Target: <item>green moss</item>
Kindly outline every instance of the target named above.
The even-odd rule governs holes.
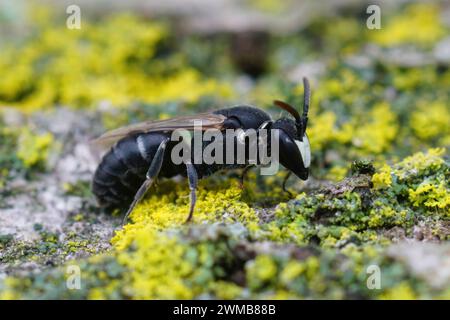
[[[66,193],[66,194],[76,196],[88,198],[91,194],[91,185],[89,182],[80,180],[76,182],[71,184],[69,183],[63,184],[63,188]]]
[[[375,169],[373,165],[372,161],[368,160],[358,160],[360,161],[355,161],[352,163],[351,170],[353,174],[367,174],[372,176],[375,172]]]
[[[13,239],[14,238],[13,235],[9,234],[4,234],[0,235],[0,248],[5,248]]]
[[[20,170],[23,166],[20,160],[17,156],[16,152],[18,140],[18,136],[17,131],[11,128],[6,127],[3,123],[1,116],[0,117],[0,189],[0,193],[2,193],[6,186],[7,182],[13,178],[13,174],[15,170]],[[0,200],[1,205],[2,200]]]

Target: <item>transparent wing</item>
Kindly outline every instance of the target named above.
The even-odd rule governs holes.
[[[196,126],[201,126],[202,130],[214,128],[217,129],[221,129],[226,117],[222,115],[210,113],[204,113],[190,116],[182,116],[164,120],[148,121],[134,124],[109,131],[105,133],[98,138],[93,140],[92,143],[97,146],[104,148],[110,147],[123,138],[133,134],[163,131],[172,131],[179,129],[194,130]]]

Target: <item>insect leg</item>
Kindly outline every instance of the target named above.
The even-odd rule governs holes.
[[[169,137],[160,144],[154,157],[146,174],[146,179],[136,193],[134,199],[125,215],[123,220],[123,224],[125,224],[129,215],[137,204],[144,196],[145,194],[159,174],[164,158],[164,154]]]
[[[244,189],[244,184],[246,175],[250,169],[251,169],[256,166],[254,165],[250,165],[244,168],[240,177],[240,180],[239,185],[240,189]]]
[[[282,190],[287,193],[288,193],[290,197],[293,197],[293,194],[286,188],[286,184],[288,180],[291,175],[292,172],[290,170],[285,177],[282,184]]]
[[[198,181],[198,175],[196,170],[194,166],[190,163],[186,163],[188,182],[189,180],[190,196],[190,209],[188,217],[185,223],[188,223],[192,218],[196,202],[196,192]]]
[[[240,189],[243,189],[246,175],[250,169],[251,169],[256,166],[254,165],[250,165],[246,167],[245,167],[240,177],[240,181],[239,185]],[[272,123],[272,121],[266,121],[262,123],[258,129],[258,130],[265,129],[271,125]]]
[[[258,129],[260,130],[261,129],[265,129],[274,123],[272,122],[274,121],[269,120],[264,122],[263,122]]]

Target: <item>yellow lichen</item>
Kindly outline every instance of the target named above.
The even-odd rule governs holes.
[[[372,176],[372,181],[375,188],[379,189],[384,188],[386,188],[390,186],[392,182],[391,172],[391,168],[389,165],[385,164]]]
[[[411,114],[411,127],[418,138],[422,140],[428,140],[438,138],[444,142],[444,140],[450,141],[450,115],[449,106],[442,102],[437,101],[429,104],[424,103],[415,111]]]
[[[450,206],[450,193],[447,185],[443,180],[439,184],[427,183],[425,182],[420,184],[415,190],[411,189],[409,191],[409,198],[415,207],[423,204],[423,205],[429,208],[438,208],[443,209]]]
[[[439,168],[444,164],[444,160],[441,156],[447,151],[443,148],[430,148],[426,153],[420,152],[414,154],[414,155],[407,157],[398,164],[394,172],[397,175],[401,178],[405,178],[411,175],[416,175],[426,170],[435,170]]]
[[[353,135],[352,140],[353,145],[359,148],[366,154],[379,154],[389,149],[393,140],[396,136],[398,129],[396,116],[390,109],[389,105],[386,103],[379,103],[373,107],[369,115],[369,122],[363,123],[359,126],[358,126]]]
[[[370,32],[370,35],[373,40],[378,43],[385,46],[393,46],[401,44],[417,44],[426,46],[434,43],[445,35],[445,29],[440,20],[438,7],[429,4],[421,3],[408,6],[401,15],[397,16],[386,24],[382,29],[375,32]]]
[[[394,287],[388,290],[379,296],[380,299],[389,300],[413,300],[417,298],[417,297],[414,291],[411,287],[407,282],[402,282],[400,283]]]
[[[325,112],[315,117],[310,126],[308,130],[308,135],[310,139],[311,146],[320,150],[324,148],[327,144],[334,140],[336,130],[335,126],[336,116],[333,112]]]
[[[243,288],[233,283],[224,281],[217,281],[212,284],[211,287],[212,292],[220,299],[235,299],[239,297],[242,292]]]
[[[318,87],[314,89],[313,102],[316,104],[320,105],[323,101],[336,99],[348,106],[351,106],[361,98],[358,92],[363,92],[369,89],[367,82],[362,79],[354,72],[349,69],[344,69],[340,70],[337,78],[332,78],[324,79]]]
[[[260,287],[274,279],[277,273],[277,266],[272,257],[265,255],[258,255],[256,259],[249,262],[246,266],[246,274],[248,283],[250,287],[256,289]]]
[[[54,28],[51,17],[44,25],[41,20],[36,22],[35,31],[39,36],[30,39],[25,47],[9,46],[3,49],[0,58],[0,104],[16,106],[26,111],[30,111],[52,106],[56,103],[72,106],[87,107],[106,100],[116,106],[123,106],[135,101],[158,103],[175,100],[179,101],[194,102],[204,95],[227,96],[231,94],[230,86],[211,79],[205,79],[200,73],[189,67],[181,67],[184,59],[180,56],[174,56],[169,62],[159,59],[154,59],[158,44],[168,37],[167,29],[163,24],[144,21],[128,14],[111,15],[98,23],[83,22],[83,28],[75,32],[66,28]]]
[[[193,298],[195,293],[183,282],[183,278],[193,272],[192,267],[184,258],[186,248],[177,244],[176,240],[161,234],[151,228],[144,228],[146,229],[134,233],[133,242],[137,249],[130,252],[126,251],[118,254],[117,261],[121,264],[129,268],[134,271],[129,276],[129,281],[123,290],[129,295],[137,299],[188,299]]]
[[[296,261],[291,261],[286,264],[286,265],[281,272],[280,277],[281,283],[287,285],[293,280],[302,274],[305,270],[306,269],[304,264],[300,262]]]
[[[390,149],[398,131],[397,119],[395,114],[387,103],[378,103],[373,108],[368,115],[361,120],[356,118],[349,122],[342,124],[339,128],[336,124],[336,115],[332,112],[328,111],[316,116],[309,129],[308,132],[312,146],[317,150],[323,150],[329,143],[336,142],[346,144],[350,144],[358,154],[364,155],[371,154],[380,154]]]
[[[438,83],[438,76],[433,67],[427,67],[422,67],[403,69],[393,68],[390,71],[393,77],[393,83],[395,87],[399,90],[408,90],[408,91],[417,89],[421,87],[426,86],[430,83]]]
[[[404,219],[406,215],[406,211],[402,211],[398,212],[393,208],[388,206],[382,205],[378,205],[370,211],[369,215],[368,226],[372,228],[376,228],[381,227],[385,225],[404,225]]]
[[[136,207],[130,216],[130,219],[133,223],[125,225],[123,229],[117,232],[111,242],[119,249],[123,249],[131,243],[136,235],[140,233],[143,229],[154,229],[159,230],[172,227],[181,226],[187,218],[189,207],[189,188],[169,182],[173,187],[172,192],[162,195],[153,195],[144,201]],[[242,190],[235,185],[227,188],[221,187],[207,190],[201,187],[197,193],[197,201],[193,221],[199,223],[203,221],[218,221],[233,222],[237,221],[245,223],[259,221],[254,209],[240,199]]]

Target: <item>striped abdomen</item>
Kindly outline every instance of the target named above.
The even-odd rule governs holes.
[[[94,175],[92,187],[94,193],[99,201],[100,205],[108,207],[127,207],[131,202],[140,186],[145,180],[147,171],[158,147],[170,134],[154,132],[134,135],[120,140],[103,158]],[[179,173],[179,168],[173,165],[170,159],[170,153],[167,153],[164,162],[159,176],[166,177],[171,177]]]

